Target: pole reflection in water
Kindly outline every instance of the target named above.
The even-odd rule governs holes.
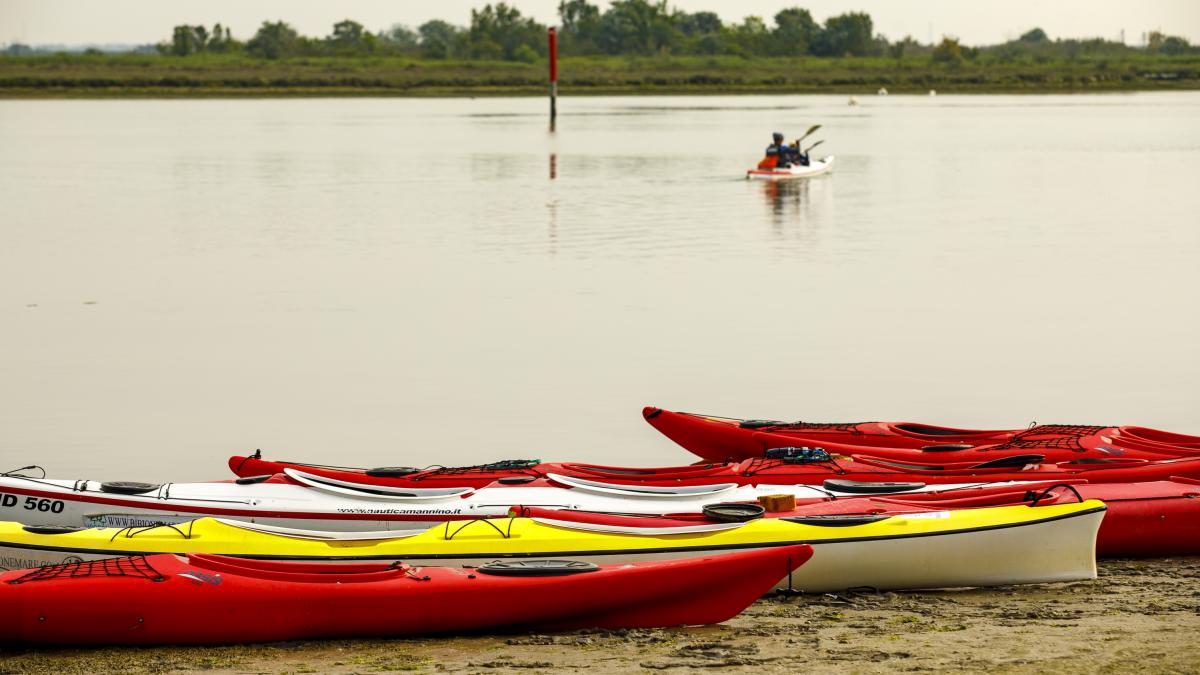
[[[557,254],[557,232],[558,210],[558,202],[557,198],[552,198],[546,203],[549,214],[548,241],[548,252],[552,255]],[[557,179],[557,154],[552,151],[549,155],[549,177],[552,182]],[[551,123],[553,126],[553,117]]]

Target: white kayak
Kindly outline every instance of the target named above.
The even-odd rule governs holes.
[[[50,479],[16,475],[0,475],[0,519],[31,525],[59,527],[145,527],[161,523],[179,523],[206,515],[273,526],[350,532],[420,530],[449,521],[502,516],[514,505],[634,514],[698,513],[705,505],[754,500],[765,494],[791,494],[800,499],[863,496],[859,494],[806,485],[771,485],[741,486],[731,483],[695,486],[657,487],[622,485],[555,475],[523,485],[492,484],[481,488],[449,487],[422,489],[390,488],[322,477],[289,468],[285,474],[237,481],[149,484]],[[910,493],[954,487],[949,485],[930,485],[903,490]]]
[[[830,172],[833,167],[835,156],[829,156],[820,159],[812,160],[808,166],[795,165],[785,168],[759,169],[758,168],[747,171],[746,178],[753,180],[782,180],[811,177]]]

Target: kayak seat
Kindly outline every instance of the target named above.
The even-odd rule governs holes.
[[[1028,464],[1037,464],[1046,460],[1044,455],[1031,454],[1029,455],[1016,455],[997,459],[982,463],[971,467],[973,469],[1000,468],[1010,468],[1021,467]]]
[[[133,495],[141,494],[155,490],[161,487],[161,485],[138,482],[126,481],[101,482],[100,490],[107,493]]]
[[[901,423],[894,426],[904,431],[920,435],[937,436],[953,436],[980,433],[973,430],[943,428],[927,426],[913,423]]]
[[[869,458],[871,462],[884,466],[902,469],[920,471],[945,471],[947,467],[940,465],[916,464],[892,461],[875,458]]]
[[[922,452],[929,452],[933,453],[942,452],[951,452],[969,450],[976,447],[970,444],[940,444],[934,445],[923,446],[921,449]]]
[[[787,425],[785,422],[770,420],[743,420],[737,425],[741,428],[748,429],[758,429],[762,428]]]
[[[419,469],[412,467],[380,467],[365,470],[365,475],[373,477],[401,477],[410,475],[419,472]]]
[[[749,503],[726,503],[724,504],[710,504],[702,507],[702,513],[711,520],[718,522],[746,522],[763,517],[766,510],[761,504]]]
[[[34,534],[54,535],[81,531],[89,528],[81,526],[61,525],[23,525],[22,529],[27,532]]]

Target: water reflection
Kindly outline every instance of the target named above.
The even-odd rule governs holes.
[[[790,216],[798,216],[801,212],[804,204],[807,200],[809,182],[805,180],[791,180],[787,181],[761,181],[762,191],[773,216],[773,221],[776,226],[781,225]]]

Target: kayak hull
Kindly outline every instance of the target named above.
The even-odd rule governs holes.
[[[1108,509],[1098,532],[1096,551],[1097,557],[1139,557],[1200,555],[1200,481],[1177,478],[1172,480],[1134,483],[1090,484],[1082,483],[1015,483],[957,487],[925,491],[904,491],[868,496],[798,499],[796,508],[789,511],[764,513],[765,518],[808,516],[847,516],[933,512],[951,509],[1058,503],[1090,499],[1102,501]],[[514,511],[523,516],[547,520],[570,521],[599,529],[634,530],[686,529],[718,526],[720,521],[712,520],[701,511],[677,512],[653,516],[606,512],[543,509],[522,505]]]
[[[812,177],[821,175],[831,172],[833,168],[835,157],[830,156],[817,160],[812,160],[809,166],[798,165],[786,168],[764,169],[752,169],[747,171],[746,178],[750,180],[762,180],[771,181],[792,180]]]
[[[321,533],[275,533],[204,518],[181,526],[140,531],[99,529],[56,535],[35,535],[9,523],[0,523],[0,561],[25,567],[112,556],[191,551],[256,558],[316,561],[359,561],[400,560],[417,565],[474,566],[486,561],[538,558],[567,558],[609,564],[685,558],[801,544],[813,545],[814,559],[789,579],[781,574],[774,583],[814,593],[864,586],[882,589],[935,588],[1045,582],[1095,577],[1095,535],[1105,512],[1101,503],[1006,507],[896,516],[860,525],[829,527],[766,518],[715,532],[664,535],[595,532],[558,523],[548,524],[522,518],[453,523],[402,539],[332,539]]]
[[[642,414],[650,425],[692,453],[709,461],[738,461],[762,456],[767,449],[794,446],[818,446],[843,454],[861,454],[884,459],[921,462],[979,462],[1005,455],[1036,453],[1051,461],[1069,461],[1083,459],[1168,459],[1200,455],[1200,438],[1139,427],[1112,427],[1077,425],[1039,425],[1024,429],[994,430],[957,429],[920,423],[892,422],[822,423],[796,422],[792,423],[712,417],[646,407]]]
[[[95,481],[87,481],[0,476],[0,517],[31,525],[74,527],[144,527],[162,523],[179,524],[205,515],[277,527],[353,532],[415,532],[447,522],[504,516],[516,504],[547,508],[651,514],[700,510],[704,505],[732,501],[755,501],[760,495],[787,493],[802,501],[850,494],[808,485],[740,485],[735,482],[673,488],[632,486],[555,475],[514,486],[495,484],[477,489],[445,488],[447,496],[410,499],[397,495],[382,497],[371,491],[376,486],[340,481],[335,493],[294,481],[289,476],[307,480],[310,474],[286,467],[287,474],[247,485],[225,482],[168,484],[145,494],[124,495],[104,492]]]
[[[505,629],[641,628],[717,623],[733,617],[769,589],[779,576],[804,563],[812,553],[810,547],[794,546],[678,561],[605,566],[595,571],[563,576],[496,576],[445,567],[329,564],[317,570],[305,563],[261,563],[204,555],[184,557],[168,554],[71,564],[62,570],[18,571],[0,575],[0,600],[7,609],[0,621],[5,638],[28,643],[104,644],[236,643],[338,637],[384,637]]]

